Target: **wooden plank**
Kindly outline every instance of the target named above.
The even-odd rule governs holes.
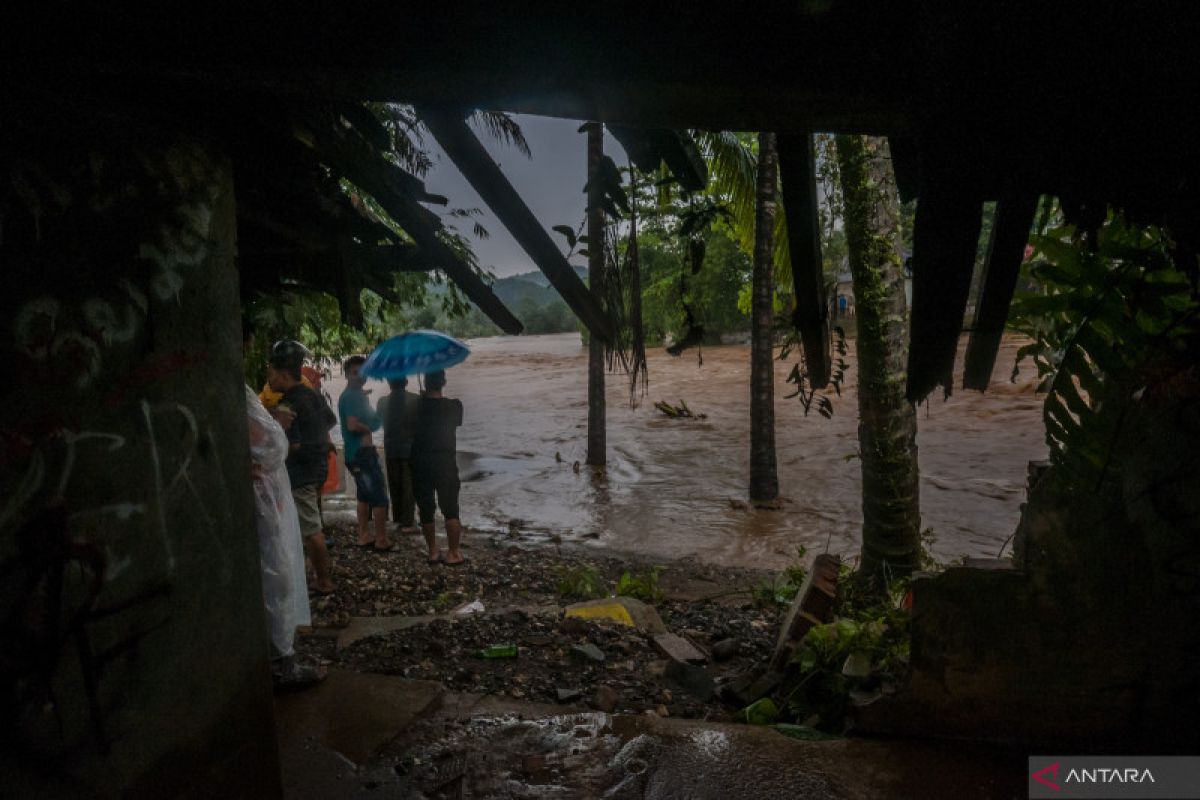
[[[930,180],[917,204],[912,260],[913,265],[910,349],[909,353],[907,398],[913,402],[921,402],[939,385],[950,395],[958,338],[961,333],[981,224],[982,204],[979,198],[951,183],[948,176],[938,180]]]
[[[543,273],[573,311],[594,335],[605,341],[612,340],[612,324],[596,298],[571,267],[549,235],[459,114],[432,108],[419,108],[418,114],[445,152]]]
[[[778,135],[777,140],[784,206],[791,261],[795,303],[792,320],[802,340],[809,380],[813,388],[822,389],[828,384],[831,372],[829,321],[824,282],[817,199],[815,157],[811,135],[807,133]]]
[[[998,201],[982,279],[982,285],[965,357],[963,388],[983,391],[988,387],[1003,333],[1037,205],[1037,194],[1029,194],[1024,196],[1004,198]]]

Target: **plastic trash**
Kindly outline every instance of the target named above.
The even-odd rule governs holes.
[[[458,616],[465,616],[485,611],[485,606],[478,598],[468,603],[463,605],[455,609],[454,613]]]
[[[510,658],[515,658],[518,654],[518,647],[514,644],[496,644],[479,651],[480,657],[487,659]]]

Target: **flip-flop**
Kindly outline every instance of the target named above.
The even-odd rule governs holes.
[[[397,544],[392,544],[387,547],[382,548],[374,545],[370,548],[379,553],[388,553],[397,552],[401,549]]]
[[[362,544],[355,542],[354,547],[361,549],[365,549],[369,550],[371,549],[375,549],[374,542],[369,542],[365,544]]]
[[[310,590],[312,594],[323,597],[327,597],[332,595],[336,592],[336,588],[326,591],[319,590],[314,587],[314,588]]]
[[[440,554],[433,558],[427,558],[427,564],[433,566],[440,565],[445,563],[444,555]]]
[[[455,562],[443,561],[447,566],[454,567],[458,567],[462,566],[466,564],[470,561],[469,557],[464,555],[460,561]]]

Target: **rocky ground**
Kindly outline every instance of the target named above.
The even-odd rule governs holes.
[[[581,600],[580,592],[612,592],[625,572],[645,582],[654,564],[523,542],[518,532],[489,536],[468,532],[470,563],[461,567],[427,565],[421,537],[400,537],[396,553],[378,553],[353,547],[353,531],[343,528],[332,531],[336,592],[328,597],[314,597],[314,631],[298,640],[298,652],[338,668],[440,681],[453,691],[563,704],[564,710],[582,708],[706,719],[728,719],[735,710],[711,697],[711,687],[764,661],[772,649],[785,608],[769,599],[770,574],[683,561],[662,566],[656,585],[662,596],[653,603],[667,628],[697,646],[709,659],[701,668],[674,666],[656,649],[650,635],[625,626],[563,618],[562,607]],[[362,625],[364,616],[374,625],[406,627],[348,641],[345,632]],[[492,645],[516,645],[516,657],[488,659],[479,653]],[[484,611],[463,615],[456,611],[477,601]]]

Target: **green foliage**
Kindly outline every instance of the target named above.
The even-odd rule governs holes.
[[[1173,263],[1170,238],[1159,228],[1134,226],[1117,214],[1110,214],[1091,242],[1071,225],[1061,225],[1031,239],[1036,255],[1027,268],[1036,288],[1015,297],[1011,319],[1013,326],[1034,340],[1018,352],[1018,362],[1032,358],[1040,379],[1039,390],[1046,392],[1044,417],[1051,460],[1085,482],[1098,488],[1110,467],[1111,451],[1128,407],[1142,389],[1147,373],[1159,361],[1187,348],[1186,340],[1200,332],[1197,323],[1200,300],[1188,276]]]
[[[740,711],[737,716],[738,720],[754,725],[770,725],[778,719],[779,709],[771,698],[761,698]]]
[[[822,386],[819,388],[811,384],[798,333],[795,329],[789,329],[788,337],[779,355],[779,360],[786,360],[793,350],[798,350],[802,357],[793,367],[786,379],[786,383],[794,385],[795,389],[786,398],[798,397],[806,417],[815,403],[819,414],[827,419],[832,417],[835,409],[832,401]],[[834,355],[830,376],[830,384],[838,398],[848,365],[845,359],[848,353],[845,330],[840,326],[835,326],[833,339]]]
[[[801,546],[797,548],[797,560],[772,578],[762,580],[751,589],[752,599],[761,606],[789,606],[802,586],[807,576],[807,567],[803,564],[807,549]]]
[[[908,590],[908,580],[903,579],[893,582],[884,600],[874,599],[876,595],[849,595],[839,590],[839,618],[833,622],[812,628],[798,646],[792,657],[798,680],[788,688],[787,703],[790,714],[797,719],[806,719],[815,714],[819,717],[819,728],[826,731],[840,731],[852,691],[873,691],[886,679],[896,680],[907,670],[910,638],[910,614],[900,606]]]
[[[586,600],[602,598],[608,595],[607,585],[600,571],[592,565],[583,564],[576,566],[561,565],[555,568],[555,572],[557,580],[556,588],[559,595],[566,598],[578,598]]]
[[[687,331],[685,305],[693,310],[695,321],[704,328],[710,338],[748,329],[750,320],[737,306],[738,291],[749,281],[750,260],[730,236],[725,225],[718,223],[708,236],[705,244],[704,267],[698,274],[691,275],[689,257],[685,244],[665,231],[646,230],[639,233],[639,244],[643,291],[643,319],[648,341],[660,342],[669,337],[678,341]],[[681,281],[681,273],[686,274],[686,281]]]
[[[627,571],[620,576],[616,588],[616,595],[631,597],[651,603],[656,603],[662,601],[664,595],[659,585],[659,576],[664,568],[660,566],[655,566],[646,572],[634,574]]]

